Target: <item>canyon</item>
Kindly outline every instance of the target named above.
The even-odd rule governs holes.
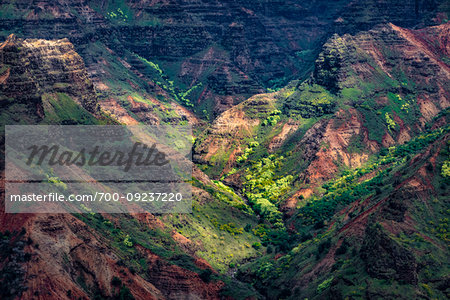
[[[449,4],[445,1],[321,1],[202,1],[157,0],[101,1],[79,0],[31,1],[19,0],[0,3],[0,126],[23,124],[50,125],[192,125],[193,131],[192,214],[110,214],[85,211],[72,214],[11,214],[4,212],[4,171],[0,183],[0,278],[2,299],[354,299],[358,298],[437,299],[448,297],[448,219],[449,171],[450,41]]]

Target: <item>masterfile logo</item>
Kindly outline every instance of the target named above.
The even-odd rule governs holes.
[[[101,147],[97,145],[91,150],[87,150],[83,148],[78,152],[66,150],[62,150],[57,144],[50,147],[46,145],[33,145],[28,148],[30,155],[26,163],[29,167],[36,158],[36,165],[41,165],[46,159],[49,166],[61,165],[69,166],[74,165],[81,167],[86,165],[93,166],[99,165],[102,166],[123,166],[125,173],[129,171],[133,164],[136,166],[149,166],[153,165],[160,166],[164,166],[170,162],[166,159],[166,154],[157,150],[155,143],[151,147],[136,141],[128,153],[120,151],[111,152],[109,151],[101,151]]]
[[[106,212],[110,213],[121,212],[142,212],[147,211],[157,213],[172,212],[190,212],[191,186],[188,182],[192,177],[192,163],[190,158],[192,143],[192,134],[190,126],[84,126],[62,125],[60,126],[6,126],[5,206],[7,212]]]

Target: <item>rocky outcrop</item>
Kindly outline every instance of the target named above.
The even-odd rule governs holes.
[[[223,282],[219,282],[209,281],[209,278],[201,279],[198,274],[183,269],[179,267],[163,261],[159,259],[155,259],[150,257],[151,263],[147,273],[150,282],[151,282],[169,299],[217,299],[219,292],[224,285]]]
[[[340,95],[362,112],[365,124],[369,123],[371,116],[366,114],[364,110],[379,110],[386,106],[396,105],[395,100],[404,105],[400,108],[404,115],[393,113],[393,120],[399,127],[396,133],[386,130],[382,145],[387,146],[396,142],[402,143],[410,138],[411,130],[420,130],[426,122],[431,120],[438,112],[450,106],[450,90],[447,83],[450,79],[450,66],[444,58],[448,56],[450,44],[448,38],[450,34],[450,24],[445,24],[418,30],[409,30],[390,24],[353,36],[349,35],[335,36],[324,45],[324,49],[317,60],[313,80]],[[408,111],[418,108],[419,113],[418,117],[407,115]],[[356,96],[352,96],[348,91],[356,92]],[[375,99],[376,103],[368,102],[371,98]],[[369,132],[375,128],[368,128]],[[390,144],[387,139],[391,140]]]
[[[99,113],[95,91],[87,73],[82,59],[76,52],[72,44],[67,39],[55,40],[20,39],[11,34],[6,41],[0,45],[0,94],[2,105],[11,105],[16,102],[31,106],[35,114],[44,117],[43,102],[44,95],[49,94],[64,93],[82,106],[88,111],[94,114]]]
[[[281,87],[289,80],[308,76],[322,41],[335,31],[340,34],[356,32],[369,29],[378,24],[390,21],[401,26],[413,26],[440,22],[433,19],[444,0],[433,1],[429,0],[398,2],[393,0],[377,1],[360,0],[318,1],[298,3],[298,1],[249,1],[237,0],[215,1],[180,1],[176,0],[156,1],[131,0],[119,5],[115,3],[98,3],[84,0],[56,1],[20,1],[5,1],[2,5],[7,12],[0,22],[0,35],[5,37],[12,32],[21,32],[21,37],[50,39],[68,37],[75,45],[87,62],[95,56],[88,47],[95,41],[104,43],[120,55],[127,51],[138,54],[146,59],[165,61],[170,65],[170,79],[182,79],[184,84],[190,87],[195,76],[186,75],[186,71],[198,70],[207,64],[216,64],[203,71],[197,82],[202,82],[204,91],[197,101],[201,106],[200,113],[208,108],[214,117],[225,110],[251,96],[261,92],[266,87]],[[211,49],[220,49],[209,56]]]
[[[169,263],[158,256],[141,247],[139,248],[148,265],[147,280],[131,271],[120,262],[120,258],[108,243],[106,239],[92,231],[88,225],[68,214],[52,215],[40,214],[38,215],[29,215],[25,221],[15,225],[23,228],[24,235],[20,244],[16,242],[14,253],[19,251],[15,259],[18,263],[16,275],[20,279],[18,271],[26,280],[21,291],[23,298],[56,299],[89,298],[95,295],[105,297],[114,297],[118,294],[121,283],[128,288],[135,299],[218,299],[218,294],[223,285],[221,281],[206,282],[196,273]],[[0,216],[2,224],[2,230],[13,230],[14,224],[3,224],[6,216],[3,212]],[[12,259],[7,267],[12,270]],[[18,293],[19,284],[13,292]],[[28,259],[19,258],[27,254]]]
[[[419,30],[409,30],[390,24],[353,36],[349,35],[340,36],[336,35],[325,44],[323,50],[316,62],[316,67],[314,73],[314,81],[337,93],[346,88],[359,88],[363,90],[368,83],[375,85],[364,97],[375,97],[380,93],[386,94],[390,92],[402,95],[413,93],[417,94],[417,101],[424,119],[428,121],[433,114],[449,106],[450,90],[447,83],[450,79],[450,66],[447,61],[441,58],[448,56],[450,24],[446,24]],[[395,80],[403,81],[396,85]],[[387,81],[394,81],[390,86]],[[428,77],[433,75],[432,80]]]
[[[442,57],[447,57],[449,50],[450,25],[446,24],[417,30],[410,30],[389,24],[353,36],[348,34],[341,36],[335,35],[325,45],[317,60],[312,80],[328,89],[352,106],[347,111],[341,110],[335,113],[332,119],[320,131],[318,123],[308,131],[299,145],[310,164],[300,178],[304,180],[306,187],[301,189],[283,204],[283,209],[294,208],[299,196],[309,197],[320,184],[332,178],[342,166],[353,168],[362,165],[368,158],[370,153],[374,153],[381,148],[403,143],[411,138],[414,132],[419,132],[424,129],[424,124],[429,121],[441,111],[450,106],[450,90],[447,83],[450,79],[450,64]],[[386,112],[391,115],[396,128],[388,128],[386,121]],[[356,93],[356,97],[348,92]]]
[[[295,132],[298,128],[301,122],[290,119],[283,125],[281,132],[274,137],[273,138],[270,142],[267,148],[269,152],[273,152],[280,148],[289,136],[291,134]]]
[[[304,159],[310,163],[307,169],[301,174],[300,178],[307,186],[301,189],[284,203],[282,205],[283,210],[294,209],[300,195],[306,198],[313,194],[315,188],[333,177],[338,171],[341,166],[353,168],[361,166],[368,159],[369,155],[379,149],[376,143],[372,143],[368,138],[367,130],[363,126],[360,114],[354,108],[347,111],[339,110],[331,120],[324,120],[320,121],[307,131],[302,139],[298,144],[298,151],[302,151]],[[359,149],[354,149],[354,144],[357,141]]]
[[[429,121],[442,110],[450,106],[450,90],[447,83],[450,79],[450,64],[442,57],[447,57],[449,49],[450,24],[445,24],[418,30],[409,30],[391,24],[352,36],[348,35],[340,36],[335,36],[326,43],[323,51],[316,62],[316,68],[314,74],[314,81],[324,86],[345,98],[357,108],[361,113],[362,122],[369,134],[364,138],[367,143],[372,143],[372,150],[377,148],[376,142],[367,140],[373,133],[379,130],[382,134],[382,139],[378,140],[378,144],[386,147],[396,143],[403,143],[411,138],[411,131],[421,131],[425,123]],[[371,115],[370,111],[382,110],[384,106],[392,107],[396,105],[400,106],[400,113],[392,112],[388,108],[389,114],[393,114],[393,122],[399,127],[394,131],[387,129],[383,130],[386,120],[375,115]],[[377,114],[387,118],[386,113],[378,111]],[[351,91],[356,92],[356,97],[345,92]],[[409,114],[413,110],[419,111],[414,115]],[[370,98],[377,99],[375,103],[370,102]],[[374,122],[378,117],[380,121]]]
[[[351,168],[358,167],[367,160],[368,154],[363,153],[363,149],[367,152],[374,152],[377,148],[371,149],[367,137],[367,133],[362,125],[361,118],[356,110],[350,109],[348,112],[340,111],[336,114],[334,119],[329,122],[323,133],[323,137],[320,141],[320,146],[315,141],[317,151],[314,157],[308,156],[312,162],[307,171],[307,177],[309,182],[313,182],[316,180],[325,180],[331,178],[336,170],[332,165],[342,164]],[[360,153],[349,150],[353,137],[360,138]]]
[[[276,93],[270,94],[262,94],[254,96],[240,104],[235,106],[221,114],[212,124],[212,125],[203,132],[195,142],[193,150],[193,160],[198,163],[218,166],[220,168],[222,164],[228,162],[226,166],[230,167],[234,164],[237,156],[242,153],[245,147],[244,142],[256,134],[256,130],[261,121],[262,117],[266,115],[275,108],[276,97]]]
[[[381,1],[361,0],[357,1],[353,0],[348,3],[340,15],[340,18],[335,21],[336,31],[341,34],[346,32],[353,33],[363,30],[369,30],[375,25],[390,22],[402,27],[405,27],[433,25],[437,17],[436,11],[442,10],[441,6],[443,2],[428,0],[407,0],[403,2],[387,0]]]

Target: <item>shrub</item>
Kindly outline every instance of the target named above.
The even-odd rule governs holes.
[[[441,171],[441,175],[446,178],[449,178],[450,176],[450,160],[448,160],[443,163]]]
[[[324,290],[331,286],[332,281],[334,278],[334,276],[331,276],[331,277],[327,279],[320,284],[319,284],[317,288],[317,292],[320,293]]]
[[[319,244],[318,249],[318,253],[321,253],[329,249],[331,245],[331,240],[328,239],[324,241]]]
[[[257,250],[260,249],[261,245],[261,244],[262,243],[256,242],[252,244],[252,247]]]
[[[123,300],[133,300],[135,299],[133,295],[131,293],[129,289],[129,288],[124,285],[123,284],[119,292],[118,299]]]
[[[212,271],[209,269],[205,269],[204,271],[203,269],[199,275],[200,278],[206,283],[210,282],[211,280]]]
[[[118,287],[121,286],[122,282],[118,277],[114,276],[111,281],[112,286]]]
[[[344,240],[341,245],[336,251],[335,254],[337,255],[341,255],[346,253],[348,249],[348,244],[346,240]]]
[[[128,247],[132,247],[133,245],[133,244],[129,235],[127,234],[123,242],[125,246],[126,245]]]

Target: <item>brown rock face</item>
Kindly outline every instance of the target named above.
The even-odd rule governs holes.
[[[298,129],[300,123],[301,122],[290,119],[283,126],[281,132],[272,139],[269,144],[268,147],[269,152],[273,152],[283,145],[282,144],[286,141],[287,137]]]
[[[94,114],[98,113],[97,98],[92,84],[86,71],[83,60],[75,51],[73,46],[67,39],[57,40],[19,39],[14,35],[10,35],[6,41],[0,45],[0,86],[1,102],[5,105],[11,101],[29,105],[33,110],[34,114],[43,117],[42,106],[43,108],[42,97],[46,94],[64,93],[82,106],[88,111]]]
[[[20,30],[24,37],[53,39],[67,37],[74,42],[88,65],[96,57],[86,49],[95,41],[103,43],[121,55],[126,52],[139,54],[149,60],[163,61],[176,67],[170,71],[171,80],[180,79],[188,86],[196,79],[203,84],[204,93],[197,100],[201,106],[200,113],[205,109],[214,116],[268,87],[281,87],[291,79],[307,77],[323,40],[333,33],[353,33],[363,30],[367,30],[380,23],[392,22],[400,26],[412,27],[435,23],[434,18],[444,0],[423,0],[400,2],[393,0],[376,1],[362,0],[312,1],[300,3],[296,1],[247,1],[241,0],[211,1],[175,0],[153,1],[131,0],[121,4],[122,13],[118,13],[118,4],[82,0],[56,1],[2,1],[8,12],[0,23],[0,37]],[[209,64],[209,70],[203,69],[201,76],[186,74],[192,70],[199,70]]]
[[[399,126],[398,136],[393,136],[392,132],[386,132],[381,143],[386,146],[396,143],[403,143],[411,138],[408,126],[421,127],[425,121],[428,121],[440,111],[450,106],[450,90],[447,84],[450,80],[450,67],[442,57],[448,56],[450,45],[449,39],[450,31],[450,24],[445,24],[418,30],[409,30],[391,24],[353,36],[345,35],[341,37],[336,36],[326,43],[323,51],[316,62],[316,69],[314,73],[314,81],[336,92],[341,92],[347,89],[359,89],[364,90],[364,86],[369,83],[373,85],[367,94],[363,92],[355,102],[361,102],[368,97],[376,98],[375,110],[390,104],[386,97],[391,91],[400,102],[402,95],[416,97],[409,105],[418,107],[421,115],[419,124],[407,124],[407,121],[394,114],[393,119]],[[390,80],[398,80],[403,77],[398,85],[386,83]]]
[[[337,169],[331,166],[340,163],[350,167],[358,167],[367,160],[368,155],[363,153],[349,153],[348,148],[350,141],[353,136],[363,136],[364,130],[359,116],[356,110],[352,109],[346,114],[345,112],[341,111],[336,114],[336,118],[331,121],[326,127],[321,141],[325,146],[321,148],[321,151],[317,152],[316,156],[307,171],[309,175],[307,176],[310,182],[314,182],[317,180],[323,180],[330,179]]]
[[[46,214],[5,214],[4,209],[4,183],[3,178],[0,182],[0,224],[1,232],[11,231],[13,237],[0,245],[3,249],[4,244],[11,244],[17,248],[11,257],[0,255],[0,268],[2,272],[11,269],[17,277],[16,281],[26,279],[26,283],[9,288],[0,295],[20,296],[25,299],[88,299],[96,295],[105,298],[112,298],[117,296],[121,290],[120,281],[129,291],[135,299],[218,299],[223,283],[214,279],[207,283],[195,272],[172,264],[145,249],[138,249],[142,256],[148,259],[145,263],[151,271],[147,276],[137,274],[120,263],[120,256],[110,240],[81,220],[69,214],[50,215]],[[21,40],[12,35],[0,47],[0,105],[17,114],[18,120],[34,124],[45,118],[48,103],[43,100],[49,95],[65,94],[94,115],[99,112],[94,88],[84,67],[83,59],[75,52],[73,45],[66,39],[52,41],[31,39]],[[142,119],[151,117],[151,109],[131,99],[133,111]],[[143,228],[161,226],[160,221],[153,216],[140,214],[132,217],[146,219],[148,224],[142,224]],[[173,102],[173,109],[179,111],[182,116],[193,123],[199,122],[190,112]],[[199,270],[212,268],[207,264],[199,262]],[[209,180],[204,174],[197,170],[197,176],[204,176],[203,180]],[[63,110],[71,107],[62,105]],[[20,239],[17,243],[13,239]]]

